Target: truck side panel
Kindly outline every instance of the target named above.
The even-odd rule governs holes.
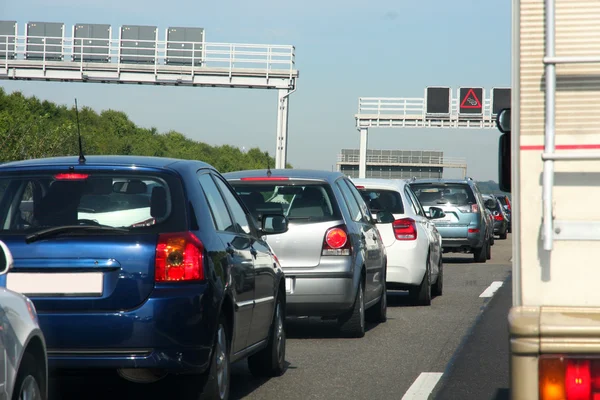
[[[519,75],[519,105],[513,112],[517,113],[520,154],[519,182],[520,250],[520,279],[522,304],[526,306],[600,306],[600,251],[600,241],[555,241],[552,252],[544,252],[541,240],[542,214],[542,177],[543,163],[541,159],[544,141],[544,14],[544,2],[540,0],[520,0]],[[600,152],[600,64],[557,65],[556,118],[557,135],[556,140],[557,152],[565,151]],[[592,161],[555,161],[554,214],[558,220],[600,220],[600,207],[596,199],[600,199],[600,162]],[[600,3],[596,0],[556,0],[556,56],[600,56]]]

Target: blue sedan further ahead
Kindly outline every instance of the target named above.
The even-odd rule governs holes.
[[[259,228],[235,192],[214,168],[202,162],[148,157],[110,156],[91,156],[80,162],[76,156],[14,162],[0,165],[0,239],[6,243],[14,255],[14,269],[7,276],[6,287],[30,297],[38,310],[40,323],[47,342],[50,368],[108,368],[117,370],[123,378],[135,382],[178,381],[172,388],[197,399],[202,392],[208,398],[226,399],[229,395],[229,363],[248,357],[249,368],[257,376],[277,376],[284,372],[285,350],[284,322],[286,299],[284,275],[276,257],[262,236],[287,232],[287,219],[282,215],[265,215]]]

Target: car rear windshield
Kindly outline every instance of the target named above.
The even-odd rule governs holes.
[[[363,198],[373,213],[382,212],[389,212],[393,214],[404,214],[404,208],[401,196],[398,192],[392,190],[360,188],[359,190]]]
[[[410,185],[423,206],[450,205],[459,206],[463,206],[477,203],[473,192],[469,185],[465,184],[452,184],[448,183],[425,184],[418,183]]]
[[[291,181],[263,182],[259,181],[251,184],[236,181],[230,182],[255,218],[260,221],[262,215],[273,213],[286,215],[291,223],[310,223],[334,221],[342,218],[330,185],[326,183],[308,183],[304,181]]]
[[[5,173],[0,176],[0,233],[28,233],[50,227],[70,225],[98,225],[119,228],[129,228],[132,232],[159,231],[177,231],[186,229],[185,208],[176,205],[184,203],[183,194],[179,180],[170,175],[143,175],[114,172],[90,173],[39,173],[38,171],[10,176]]]

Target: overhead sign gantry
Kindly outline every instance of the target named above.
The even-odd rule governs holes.
[[[452,88],[444,86],[430,86],[425,89],[424,97],[416,98],[404,98],[364,97],[359,98],[358,112],[355,116],[356,126],[360,133],[359,168],[359,178],[365,178],[369,128],[443,128],[466,129],[496,129],[495,120],[497,113],[504,108],[510,107],[511,89],[504,87],[494,87],[487,93],[484,87],[460,87],[453,93]]]
[[[276,148],[276,168],[285,168],[287,156],[288,116],[289,95],[296,90],[296,83],[299,73],[295,66],[295,46],[283,45],[220,43],[206,42],[204,29],[193,27],[169,27],[165,29],[164,39],[160,39],[158,26],[123,25],[118,30],[118,37],[114,39],[112,26],[105,24],[74,24],[68,37],[65,32],[65,24],[53,22],[28,22],[24,28],[24,34],[19,35],[17,21],[0,21],[0,79],[69,82],[84,82],[181,86],[274,89],[278,90],[278,108]]]

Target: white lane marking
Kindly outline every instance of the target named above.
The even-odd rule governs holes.
[[[443,373],[424,372],[420,374],[407,391],[402,398],[402,400],[427,400],[429,396],[435,387],[440,378],[442,377]]]
[[[491,283],[489,287],[484,290],[480,295],[479,297],[482,298],[492,297],[497,290],[503,285],[503,281],[495,281]]]

